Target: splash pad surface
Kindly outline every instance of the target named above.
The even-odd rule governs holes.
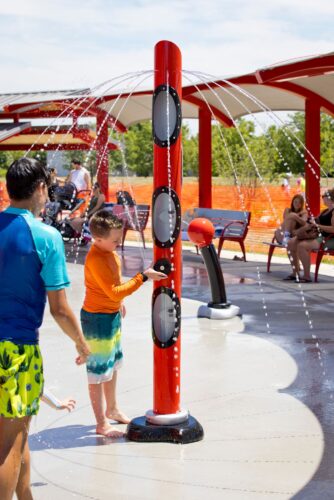
[[[257,282],[256,263],[243,263],[223,261],[227,274],[236,277],[229,287],[229,296],[242,307],[246,333],[241,322],[227,322],[224,327],[205,319],[196,319],[198,300],[207,301],[208,286],[200,260],[186,255],[183,297],[184,364],[182,382],[183,404],[195,412],[206,430],[205,439],[199,443],[176,447],[166,443],[144,444],[121,441],[112,443],[94,434],[94,421],[88,398],[85,370],[74,365],[75,352],[66,338],[56,335],[55,326],[47,313],[41,333],[41,341],[45,359],[47,385],[59,396],[73,395],[78,400],[78,410],[71,414],[56,413],[43,405],[38,417],[32,423],[30,440],[33,466],[33,492],[35,500],[83,498],[100,500],[134,498],[146,499],[167,498],[245,500],[251,498],[291,498],[316,475],[306,491],[316,494],[317,469],[320,477],[326,473],[326,460],[330,460],[330,448],[324,453],[324,445],[330,447],[326,434],[330,429],[333,418],[325,403],[331,388],[326,386],[319,371],[318,348],[309,336],[300,309],[299,297],[294,284],[281,283],[289,266],[276,266],[266,282],[266,290],[271,313],[272,335],[267,336],[263,315],[258,306],[260,294]],[[151,286],[145,284],[140,300],[135,296],[126,299],[128,314],[124,322],[123,339],[125,362],[119,377],[119,404],[132,418],[147,408],[151,401],[152,347],[150,341],[150,304]],[[321,296],[333,288],[332,280],[322,279],[322,285],[311,285],[306,293],[319,334],[321,349],[326,349],[329,311],[333,304],[321,305]],[[82,282],[83,266],[69,265],[73,285],[68,298],[78,314],[83,295]],[[124,275],[131,275],[141,262],[138,248],[127,247],[123,263]],[[145,264],[149,263],[152,255],[149,249],[145,252]],[[245,280],[240,283],[236,278],[241,273]],[[280,314],[288,298],[284,315]]]

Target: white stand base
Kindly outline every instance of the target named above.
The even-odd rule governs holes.
[[[240,308],[237,306],[231,304],[228,308],[220,309],[213,308],[203,304],[199,307],[197,315],[198,317],[212,319],[223,320],[232,318],[236,316],[240,313]]]
[[[182,423],[188,420],[189,416],[188,410],[181,409],[180,411],[174,414],[157,414],[152,411],[154,410],[148,410],[145,416],[147,421],[152,424],[157,425],[174,425]]]

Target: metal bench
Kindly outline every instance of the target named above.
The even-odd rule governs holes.
[[[269,247],[267,263],[267,270],[268,274],[270,272],[271,260],[274,252],[276,248],[280,248],[285,249],[287,248],[281,244],[277,242],[276,237],[274,236],[271,242],[264,242],[262,243],[269,246]]]
[[[202,217],[211,221],[215,229],[214,238],[219,238],[218,249],[218,257],[220,257],[221,250],[225,241],[234,241],[239,243],[245,260],[246,262],[246,253],[244,243],[244,241],[247,235],[251,217],[251,213],[246,211],[223,210],[217,209],[199,208],[196,208],[185,211],[182,218],[182,241],[189,241],[187,231],[187,227],[194,218]]]
[[[324,255],[329,255],[334,256],[334,249],[326,249],[326,241],[334,237],[330,236],[327,237],[318,250],[312,250],[312,253],[316,254],[315,270],[314,275],[314,282],[318,282],[318,275],[319,269],[322,259]],[[276,241],[275,235],[271,242],[263,242],[263,244],[269,245],[269,249],[267,263],[267,272],[270,272],[270,269],[272,256],[276,248],[287,248]]]
[[[122,251],[124,250],[124,244],[127,232],[130,230],[139,232],[141,236],[144,248],[146,248],[145,243],[144,231],[147,225],[148,220],[150,212],[150,206],[148,205],[141,204],[130,206],[120,204],[110,203],[105,203],[105,207],[111,209],[113,214],[123,221]]]

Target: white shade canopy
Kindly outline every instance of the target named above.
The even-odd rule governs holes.
[[[334,115],[334,52],[323,55],[275,65],[257,70],[252,73],[223,80],[202,81],[198,80],[196,84],[183,86],[182,107],[183,118],[197,118],[199,109],[209,109],[213,117],[228,126],[233,125],[233,120],[252,113],[262,112],[268,109],[274,111],[305,111],[305,100],[312,100],[325,112]],[[131,95],[119,92],[98,95],[88,89],[12,94],[0,94],[0,120],[12,118],[17,121],[38,118],[72,117],[76,119],[81,116],[96,116],[101,113],[122,132],[135,123],[152,119],[152,89],[136,92]]]

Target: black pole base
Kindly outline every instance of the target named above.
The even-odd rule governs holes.
[[[202,440],[204,436],[204,432],[200,423],[193,417],[190,414],[189,417],[185,422],[174,425],[155,425],[148,423],[145,416],[135,418],[128,424],[126,434],[127,438],[132,441],[143,442],[169,442],[179,444],[186,444]]]
[[[230,307],[231,306],[231,302],[219,303],[209,302],[207,305],[208,307],[216,309],[225,309]]]

